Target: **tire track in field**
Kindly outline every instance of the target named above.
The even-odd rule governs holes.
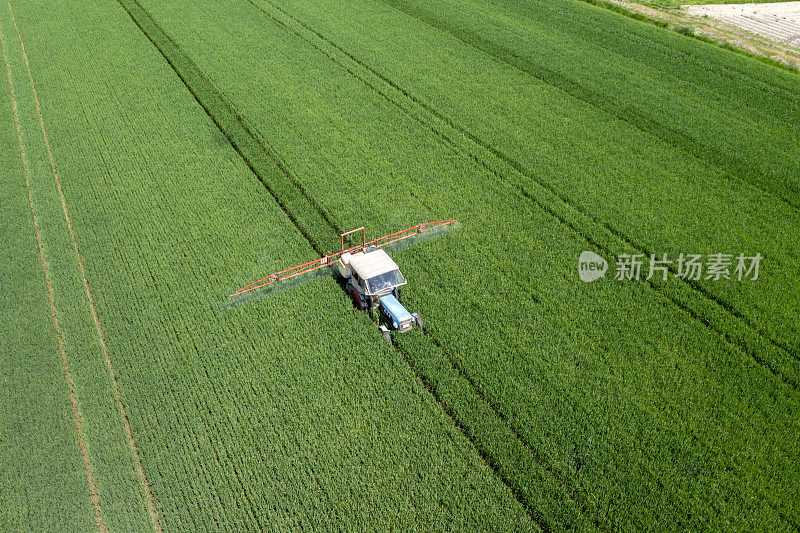
[[[393,101],[384,94],[379,91],[373,86],[359,77],[349,69],[347,69],[351,74],[357,77],[363,82],[364,82],[374,90],[382,97],[390,101],[392,104],[401,108],[403,112],[413,119],[421,123],[425,126],[430,129],[450,148],[471,158],[488,170],[489,170],[501,180],[508,183],[505,177],[496,170],[490,167],[477,156],[468,151],[465,152],[463,148],[461,148],[453,141],[439,132],[439,131],[422,121],[417,117],[408,111],[402,108],[397,102]],[[578,234],[585,238],[589,243],[600,249],[608,249],[600,245],[597,240],[578,228],[574,223],[570,223],[564,215],[558,213],[554,208],[531,195],[530,193],[514,183],[509,184],[520,191],[524,196],[538,205],[547,212],[552,215]],[[178,74],[201,105],[220,128],[220,122],[218,118],[213,116],[214,109],[209,107],[206,103],[202,101],[202,95],[188,84],[186,74],[178,71],[180,66],[175,64],[170,58],[165,55],[165,51],[155,42],[152,36],[148,35],[151,40],[159,49],[173,68]],[[162,38],[168,39],[173,52],[185,56],[185,52],[173,42],[153,20],[141,6],[137,2],[136,6],[138,14],[148,18],[147,23],[151,25],[155,26],[154,30],[161,34]],[[703,321],[702,317],[697,314],[690,308],[682,304],[679,300],[673,299],[668,297],[671,301],[688,312],[692,316],[697,319]],[[224,98],[214,86],[199,72],[198,75],[202,83],[208,84],[217,94],[215,96],[221,100]],[[287,212],[287,214],[301,233],[305,236],[307,235],[302,227],[298,224],[296,219],[291,212]],[[446,413],[452,417],[453,412],[446,404],[442,404],[442,397],[436,397],[437,401],[441,404]],[[242,119],[237,113],[231,104],[223,100],[229,111],[237,116],[237,120],[241,121]],[[187,58],[185,65],[189,68],[199,70],[197,66]],[[470,435],[466,434],[467,438],[475,445],[479,452],[482,450],[479,443],[472,439]],[[456,424],[462,428],[466,426],[462,422],[455,420]],[[713,331],[719,333],[719,331],[715,329],[705,321],[704,323],[707,327],[711,327]],[[524,440],[519,442],[524,446],[529,447],[529,444]],[[755,352],[756,358],[760,358],[760,362],[764,360]],[[723,335],[728,341],[734,344],[731,339],[724,335]],[[141,25],[137,23],[142,31],[147,32]],[[129,9],[129,15],[136,20]],[[282,202],[280,198],[276,198],[280,205]],[[487,461],[487,464],[491,467],[492,463]],[[516,432],[516,428],[508,428]],[[487,404],[485,397],[481,398]],[[265,183],[269,190],[271,188]],[[315,48],[319,49],[319,47],[314,45]],[[240,154],[244,158],[246,155]],[[263,177],[256,175],[260,179]],[[654,284],[653,288],[658,288]],[[276,164],[280,164],[279,162],[275,162]],[[491,459],[491,455],[487,457]],[[483,460],[487,460],[485,456]],[[249,134],[254,137],[252,133]],[[494,410],[497,411],[496,407]]]
[[[539,464],[548,475],[568,492],[569,498],[579,506],[581,514],[590,521],[595,528],[602,531],[606,530],[592,511],[587,508],[583,499],[560,471],[553,467],[548,461],[520,432],[502,411],[490,400],[486,397],[472,377],[466,372],[449,350],[428,330],[423,330],[422,335],[442,353],[443,357],[456,373],[457,378],[467,383],[471,392],[490,409],[496,418],[531,455],[534,461]],[[416,370],[408,353],[397,345],[393,339],[392,344],[408,360],[412,370]],[[497,470],[498,476],[502,479],[499,469],[494,463],[487,460],[491,467]],[[480,453],[484,448],[479,442],[474,442]],[[518,490],[509,485],[510,489],[516,494]]]
[[[596,232],[581,230],[571,216],[563,214],[564,209],[573,211],[588,220],[580,221],[582,226],[600,226],[600,230],[609,233],[624,243],[647,256],[652,254],[647,248],[578,205],[550,184],[527,171],[524,166],[492,145],[462,127],[385,76],[365,64],[353,55],[303,22],[268,0],[262,0],[341,53],[417,106],[422,109],[422,114],[427,113],[484,151],[510,174],[517,174],[535,182],[552,198],[542,199],[517,182],[508,179],[501,171],[430,123],[407,109],[395,99],[349,68],[299,32],[278,19],[252,0],[246,0],[279,26],[307,43],[405,114],[431,131],[452,150],[473,160],[500,180],[515,189],[524,197],[551,215],[587,241],[591,245],[607,254],[614,255],[613,247],[601,244],[592,234]],[[645,280],[650,288],[654,290],[730,343],[740,349],[792,388],[798,390],[799,385],[796,377],[789,376],[751,346],[751,342],[738,340],[725,328],[704,317],[705,313],[684,302],[667,287],[658,285],[651,280]],[[771,345],[772,349],[792,359],[800,361],[800,356],[780,341],[774,339],[738,310],[693,280],[675,278],[713,304],[720,307],[736,319],[752,333]]]
[[[267,179],[271,173],[265,173],[260,167],[263,161],[253,161],[252,156],[235,136],[243,132],[255,143],[259,146],[261,153],[269,157],[268,163],[275,166],[294,183],[296,180],[268,149],[260,144],[259,140],[246,125],[235,110],[209,81],[185,53],[162,29],[136,0],[117,0],[140,30],[144,33],[172,68],[190,92],[255,175],[267,189],[296,228],[318,254],[321,250],[295,215],[287,206],[283,197],[279,196]],[[534,514],[526,500],[522,498],[519,488],[509,485],[509,480],[499,473],[496,459],[486,454],[485,449],[478,443],[449,406],[430,389],[428,377],[419,374],[408,358],[406,361],[437,403],[465,436],[489,468],[509,489],[526,511],[530,518],[544,530],[549,530],[549,525]],[[342,232],[320,209],[315,209],[330,229],[336,233]],[[214,113],[226,113],[236,119],[236,124],[226,123],[225,117],[220,117]],[[191,79],[205,85],[201,88],[192,86]],[[481,399],[489,406],[488,401],[477,391]],[[226,125],[240,131],[228,131]],[[308,195],[301,188],[298,192],[304,196]],[[206,101],[203,97],[210,97],[212,101]],[[522,446],[529,446],[526,442],[521,441]],[[178,60],[183,64],[184,69],[179,65]]]
[[[479,442],[470,428],[437,392],[427,376],[419,370],[408,353],[392,341],[392,345],[404,358],[413,372],[440,405],[444,411],[474,446],[479,454],[500,480],[506,485],[525,508],[530,518],[545,530],[550,530],[549,525],[524,494],[522,490],[499,469],[498,460],[494,458],[484,445]],[[486,397],[467,373],[432,334],[426,331],[424,336],[442,352],[443,356],[455,372],[459,378],[467,382],[473,394],[490,409],[495,417],[513,434],[515,438],[550,476],[570,492],[570,498],[581,506],[581,511],[598,530],[603,528],[595,516],[590,513],[561,476],[519,432],[497,406]],[[494,171],[470,154],[466,154],[449,139],[415,116],[351,70],[340,64],[323,50],[288,27],[251,0],[246,0],[254,7],[272,19],[276,25],[302,39],[328,58],[411,118],[434,132],[445,145],[458,154],[466,155],[494,173]],[[347,55],[360,64],[358,60],[341,50]],[[275,6],[279,11],[284,12],[279,7]]]
[[[332,236],[343,232],[333,220],[312,197],[276,156],[274,151],[248,127],[245,121],[217,88],[136,0],[117,0],[143,34],[148,38],[251,171],[260,181],[295,227],[319,256],[326,255],[326,247],[333,245]]]
[[[143,468],[138,449],[133,436],[128,416],[123,404],[115,372],[91,290],[86,275],[83,260],[79,250],[66,203],[60,179],[55,165],[40,106],[38,95],[21,33],[9,1],[8,6],[20,43],[33,94],[40,125],[47,151],[50,164],[54,177],[74,251],[98,336],[102,346],[105,360],[117,405],[125,430],[132,458],[145,495],[146,503],[154,529],[158,533],[162,531],[154,498]]]
[[[107,529],[100,514],[99,495],[94,480],[92,467],[87,444],[82,424],[80,411],[74,389],[74,385],[70,371],[54,300],[54,294],[50,278],[48,265],[44,252],[30,184],[29,174],[22,142],[16,102],[11,74],[2,33],[0,31],[0,46],[2,50],[10,92],[11,103],[25,181],[39,254],[41,261],[47,290],[50,312],[53,322],[69,397],[73,419],[76,429],[80,453],[83,463],[97,528],[100,533],[106,533]]]
[[[501,464],[486,447],[475,435],[475,430],[463,422],[462,418],[444,398],[436,385],[432,383],[429,377],[418,365],[408,351],[398,346],[395,340],[391,339],[392,346],[401,356],[415,377],[421,382],[423,386],[456,427],[466,438],[475,449],[479,456],[497,478],[502,482],[524,509],[527,515],[542,531],[547,532],[551,531],[550,525],[540,511],[536,509],[523,490],[502,471]],[[474,389],[478,397],[491,407],[489,403],[483,398],[478,390]],[[449,362],[460,376],[464,376],[463,372]],[[543,469],[551,473],[550,465],[542,464]]]
[[[523,166],[441,114],[389,79],[374,70],[312,28],[268,0],[263,0],[329,45],[337,50],[416,104],[477,145],[484,148],[499,161],[506,164],[508,173],[518,173],[537,182],[555,197],[543,200],[536,197],[524,187],[507,179],[503,174],[470,150],[461,146],[446,134],[405,108],[398,102],[347,66],[342,64],[328,52],[251,0],[246,0],[271,19],[275,24],[304,41],[405,114],[431,131],[449,148],[458,154],[466,156],[494,175],[501,181],[514,188],[524,197],[545,211],[596,248],[613,255],[612,249],[579,227],[558,210],[565,208],[576,211],[630,246],[649,255],[645,247],[638,245],[625,235],[577,206],[545,182],[541,182],[525,170]],[[651,288],[733,346],[740,349],[796,391],[798,382],[780,371],[755,349],[732,338],[725,328],[715,325],[696,310],[671,294],[668,289],[646,280]],[[496,417],[501,420],[527,450],[536,457],[541,457],[499,409],[483,395],[474,382],[432,334],[426,331],[426,336],[438,347],[459,376],[467,381],[474,394],[491,409]],[[703,296],[724,308],[742,321],[747,321],[738,312],[691,280],[675,279],[701,292]],[[566,488],[567,483],[542,460],[537,460],[553,477]],[[786,522],[792,523],[784,513],[778,509],[773,502],[768,502],[770,508]],[[588,516],[585,507],[577,500],[573,489],[568,489],[572,500],[581,505],[584,515]],[[470,439],[482,455],[487,451],[468,434]],[[595,527],[602,527],[592,515],[591,519]],[[449,416],[454,416],[447,406],[442,404]],[[777,350],[782,349],[762,334]],[[500,472],[496,471],[501,480],[507,481]],[[592,226],[583,221],[582,226]],[[458,427],[469,427],[460,423]],[[746,322],[754,331],[755,327]],[[494,469],[495,465],[487,461]]]
[[[684,133],[670,128],[637,112],[631,107],[614,104],[587,86],[582,85],[555,71],[540,65],[536,65],[512,51],[485,39],[466,29],[455,27],[432,14],[411,4],[405,0],[379,0],[394,9],[436,30],[450,35],[470,47],[488,55],[505,64],[550,86],[555,88],[603,113],[608,114],[644,133],[650,135],[671,146],[700,160],[708,163],[738,180],[747,183],[791,207],[794,211],[800,211],[800,202],[786,197],[780,193],[764,187],[757,182],[748,178],[749,174],[762,175],[758,169],[743,161],[726,159],[716,155],[716,151],[709,149]],[[726,167],[726,161],[732,168]]]

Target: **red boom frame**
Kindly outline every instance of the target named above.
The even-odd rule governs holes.
[[[255,290],[322,268],[332,266],[342,254],[355,252],[362,250],[368,246],[382,247],[419,234],[434,229],[452,224],[456,220],[444,220],[433,222],[423,223],[367,242],[365,228],[361,227],[347,232],[340,235],[341,247],[340,251],[309,262],[286,269],[269,275],[246,286],[229,295],[231,297]],[[359,232],[362,232],[362,243],[347,249],[344,248],[344,240],[346,236]]]

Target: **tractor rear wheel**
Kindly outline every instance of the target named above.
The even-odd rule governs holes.
[[[351,289],[350,294],[355,308],[363,311],[366,309],[366,305],[362,301],[360,297],[355,289]]]

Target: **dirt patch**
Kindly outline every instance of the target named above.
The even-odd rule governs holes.
[[[691,5],[684,8],[685,12],[693,16],[708,17],[720,22],[768,39],[780,44],[800,50],[800,1],[794,2],[733,4]]]
[[[745,29],[720,18],[716,18],[706,14],[702,9],[725,8],[731,7],[735,9],[744,6],[758,6],[763,13],[771,13],[772,9],[782,9],[785,17],[794,19],[795,15],[791,15],[792,5],[800,5],[800,2],[787,2],[760,4],[741,4],[730,6],[725,4],[692,6],[683,8],[658,8],[646,6],[628,0],[607,0],[632,12],[643,14],[649,18],[667,23],[671,29],[688,28],[696,34],[723,43],[740,48],[754,54],[769,58],[800,69],[800,39],[800,32],[795,36],[783,33],[785,42]],[[776,8],[762,6],[777,6]]]

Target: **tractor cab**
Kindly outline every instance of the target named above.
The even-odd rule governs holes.
[[[373,250],[368,249],[362,252],[342,254],[338,262],[340,274],[347,280],[347,289],[358,308],[378,308],[380,297],[392,293],[397,297],[399,287],[407,283],[396,264],[384,250],[377,249]]]

